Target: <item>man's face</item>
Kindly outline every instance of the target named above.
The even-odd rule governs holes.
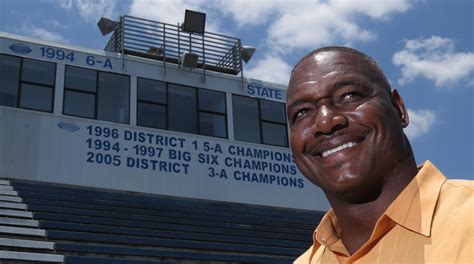
[[[290,82],[287,102],[290,125],[290,142],[297,166],[308,179],[323,189],[329,197],[336,197],[355,202],[365,202],[379,195],[388,170],[406,156],[405,139],[402,126],[409,122],[402,100],[395,91],[393,101],[385,89],[376,79],[376,70],[357,55],[342,51],[325,51],[309,57],[302,61],[293,74]]]

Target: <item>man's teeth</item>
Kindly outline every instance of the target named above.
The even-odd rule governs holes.
[[[352,147],[356,145],[358,143],[354,142],[349,142],[329,150],[327,150],[321,153],[321,155],[323,158],[334,153],[344,149]]]

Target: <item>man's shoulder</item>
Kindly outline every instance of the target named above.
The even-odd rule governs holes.
[[[450,191],[460,191],[464,190],[468,192],[474,192],[474,180],[470,180],[454,179],[450,179],[446,181],[444,189],[445,188],[449,188]]]
[[[455,256],[457,260],[452,259],[452,263],[460,263],[467,260],[472,261],[473,256],[472,249],[474,245],[473,237],[474,233],[474,225],[472,221],[474,218],[474,182],[471,180],[447,180],[443,185],[438,200],[438,204],[433,219],[431,230],[431,242],[433,245],[430,252],[434,255],[446,254],[445,257],[451,256]],[[444,246],[448,243],[449,247]]]
[[[441,189],[441,199],[447,199],[452,200],[452,202],[462,199],[459,201],[465,203],[466,200],[474,201],[474,181],[470,180],[465,180],[451,179],[446,181],[443,185]]]
[[[458,210],[458,213],[463,214],[463,215],[471,211],[474,206],[474,181],[470,180],[464,180],[450,179],[445,182],[442,187],[439,198],[439,207],[444,207],[451,212],[449,214],[455,214],[454,207],[459,209],[464,208],[469,209],[468,211]]]

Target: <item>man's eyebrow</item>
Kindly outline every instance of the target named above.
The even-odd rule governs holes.
[[[338,81],[331,85],[331,89],[336,89],[340,88],[344,86],[351,85],[359,85],[364,88],[367,88],[368,83],[366,80],[362,80],[357,78],[349,78],[347,79]]]
[[[310,101],[311,100],[305,99],[299,99],[297,100],[296,100],[290,104],[288,106],[287,104],[287,109],[289,110],[293,108],[294,107],[298,106],[298,105],[306,103]]]

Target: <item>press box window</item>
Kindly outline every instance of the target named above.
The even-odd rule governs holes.
[[[224,93],[175,84],[167,83],[150,79],[138,78],[137,93],[138,100],[137,105],[137,124],[143,126],[189,133],[227,138],[226,109],[225,95]]]
[[[130,78],[128,76],[70,66],[66,66],[64,102],[63,114],[68,115],[75,116],[121,123],[129,123]]]
[[[286,125],[285,107],[283,103],[275,102],[242,96],[234,95],[233,98],[234,125],[234,136],[236,140],[240,140],[242,141],[288,147],[287,123]]]
[[[227,138],[227,127],[226,110],[226,106],[225,93],[219,92],[203,89],[199,89],[199,95],[198,93],[199,103],[199,134],[218,137]]]
[[[197,102],[196,89],[192,87],[185,86],[173,84],[168,84],[168,130],[197,134]]]
[[[138,88],[137,95],[138,99],[137,106],[137,125],[142,126],[162,129],[166,129],[167,125],[167,114],[166,110],[167,106],[167,92],[166,83],[160,81],[138,78]]]
[[[97,83],[97,71],[93,70],[70,66],[67,66],[66,69],[63,114],[94,119],[96,118],[96,105]]]
[[[18,86],[19,84],[21,64],[21,58],[10,56],[4,55],[0,55],[0,105],[7,106],[16,107],[17,105]]]
[[[259,100],[260,104],[260,118],[262,133],[262,143],[271,145],[284,146],[288,146],[287,130],[285,109],[285,105],[282,103],[264,100]]]
[[[99,72],[99,79],[97,119],[119,123],[129,123],[130,79],[128,76],[104,72]]]
[[[47,112],[53,112],[53,105],[55,78],[56,65],[53,63],[36,60],[5,55],[0,55],[0,105],[16,107]]]
[[[247,97],[233,95],[233,109],[234,131],[234,138],[237,140],[256,143],[261,143],[260,136],[259,118],[259,114],[258,99]]]

